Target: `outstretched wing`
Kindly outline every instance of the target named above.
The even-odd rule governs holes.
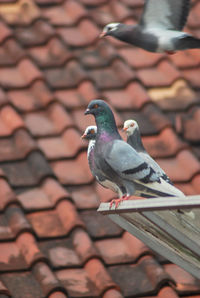
[[[112,146],[107,150],[105,155],[105,159],[109,166],[122,178],[130,180],[137,180],[146,183],[158,181],[160,180],[159,176],[148,164],[136,151],[135,149],[125,142],[121,140],[116,140],[112,142]]]
[[[147,0],[145,1],[144,10],[140,21],[140,25],[147,28],[161,28],[169,30],[182,30],[187,20],[188,15],[190,6],[190,0]]]

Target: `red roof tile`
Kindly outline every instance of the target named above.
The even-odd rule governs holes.
[[[87,15],[87,13],[82,4],[75,0],[75,1],[69,0],[71,1],[64,2],[63,5],[57,6],[47,7],[42,10],[43,16],[47,18],[49,18],[48,19],[52,25],[59,26],[71,26],[76,24],[79,20]]]
[[[74,157],[79,151],[83,145],[83,143],[80,137],[80,135],[75,129],[71,128],[72,129],[67,129],[62,135],[62,137],[55,137],[42,139],[38,141],[39,146],[44,152],[48,159],[52,159],[67,158]],[[73,140],[73,144],[72,142],[71,140]]]
[[[40,67],[54,67],[61,65],[73,57],[72,53],[66,50],[66,49],[63,43],[57,38],[51,38],[48,43],[44,45],[31,48],[30,48],[29,52],[31,56],[36,62]]]
[[[199,280],[198,280],[190,275],[190,274],[176,265],[174,264],[168,264],[164,266],[164,267],[166,271],[173,279],[176,283],[176,287],[175,285],[176,290],[180,293],[183,293],[189,291],[194,292],[194,293],[200,289]]]
[[[134,109],[141,109],[143,105],[150,101],[149,97],[146,91],[143,87],[142,85],[137,82],[133,82],[128,85],[125,90],[112,90],[106,91],[103,93],[106,98],[108,98],[110,104],[116,108],[117,109],[123,110]]]
[[[48,107],[44,113],[44,111],[38,112],[28,113],[30,114],[25,115],[25,121],[27,126],[30,130],[33,135],[37,137],[48,136],[60,134],[68,127],[72,125],[72,121],[70,115],[65,111],[63,107],[57,103],[54,103]]]
[[[15,108],[21,112],[27,112],[32,111],[39,110],[46,107],[52,100],[53,96],[48,88],[44,83],[45,82],[38,80],[40,81],[35,81],[29,88],[21,90],[11,90],[7,93],[8,97],[8,100],[13,104]]]
[[[77,61],[70,61],[65,65],[63,67],[50,69],[45,71],[45,75],[47,80],[51,87],[56,88],[74,88],[78,85],[84,80],[88,79],[88,76],[81,66]]]
[[[93,178],[89,169],[87,158],[85,153],[80,153],[76,159],[75,160],[71,160],[61,161],[51,162],[51,165],[60,182],[63,184],[67,185],[86,184],[90,183],[93,179]]]
[[[78,26],[72,28],[70,27],[58,29],[57,31],[60,35],[67,45],[75,47],[81,47],[86,46],[93,43],[98,36],[99,35],[99,31],[95,24],[89,20],[83,19],[78,25]]]
[[[18,0],[2,0],[0,4],[0,86],[0,245],[1,259],[0,296],[18,298],[24,297],[31,298],[97,297],[110,298],[135,297],[185,298],[200,297],[199,282],[189,274],[147,248],[143,243],[120,228],[107,217],[98,214],[96,210],[100,201],[107,202],[116,196],[113,192],[100,186],[91,175],[86,156],[86,142],[79,138],[87,126],[95,122],[93,117],[85,117],[84,112],[89,102],[96,97],[106,99],[114,111],[118,127],[122,127],[124,120],[134,119],[138,121],[145,146],[150,153],[167,172],[177,187],[187,194],[196,194],[200,192],[200,180],[199,162],[200,152],[198,126],[199,100],[199,74],[200,58],[199,49],[179,52],[172,56],[149,53],[111,38],[97,39],[105,23],[121,21],[132,25],[138,21],[143,8],[144,1],[138,0],[107,1],[103,0]],[[199,14],[198,9],[200,0],[194,0],[186,29],[200,38]]]
[[[33,46],[40,45],[46,42],[52,37],[55,35],[55,31],[53,29],[48,23],[43,20],[39,20],[27,27],[17,27],[15,30],[15,34],[17,38],[23,45],[28,47]]]
[[[166,61],[161,61],[156,68],[141,69],[137,71],[138,78],[140,79],[145,86],[150,87],[159,87],[168,86],[171,84],[180,77],[180,74],[178,70],[170,63]]]

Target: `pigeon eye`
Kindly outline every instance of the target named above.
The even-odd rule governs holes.
[[[91,129],[90,132],[92,134],[96,133],[95,132],[94,129]]]
[[[131,127],[134,127],[134,123],[133,124],[132,122]]]
[[[98,103],[97,105],[96,103],[93,107],[94,109],[95,107],[95,109],[99,107]]]

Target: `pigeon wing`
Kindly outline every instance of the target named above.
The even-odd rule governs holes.
[[[145,1],[144,10],[142,16],[141,15],[140,25],[147,28],[160,28],[168,30],[178,30],[178,31],[182,30],[187,20],[188,15],[190,6],[190,0],[147,0]]]
[[[104,156],[105,160],[112,169],[114,171],[122,178],[130,180],[137,180],[145,183],[159,181],[159,176],[136,151],[135,149],[125,142],[121,140],[116,140],[112,142],[112,146],[108,148]]]

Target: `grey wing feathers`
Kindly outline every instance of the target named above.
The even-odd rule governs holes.
[[[178,31],[182,30],[187,20],[187,19],[189,12],[190,4],[190,0],[147,0],[145,1],[144,10],[140,21],[140,25],[150,28],[151,27],[156,27],[165,29],[170,30],[178,30]]]
[[[109,165],[117,174],[123,178],[130,179],[138,180],[146,183],[150,182],[159,181],[159,175],[155,173],[155,172],[144,160],[131,146],[123,141],[119,140],[115,140],[112,145],[112,146],[107,153],[105,157],[106,161]]]

